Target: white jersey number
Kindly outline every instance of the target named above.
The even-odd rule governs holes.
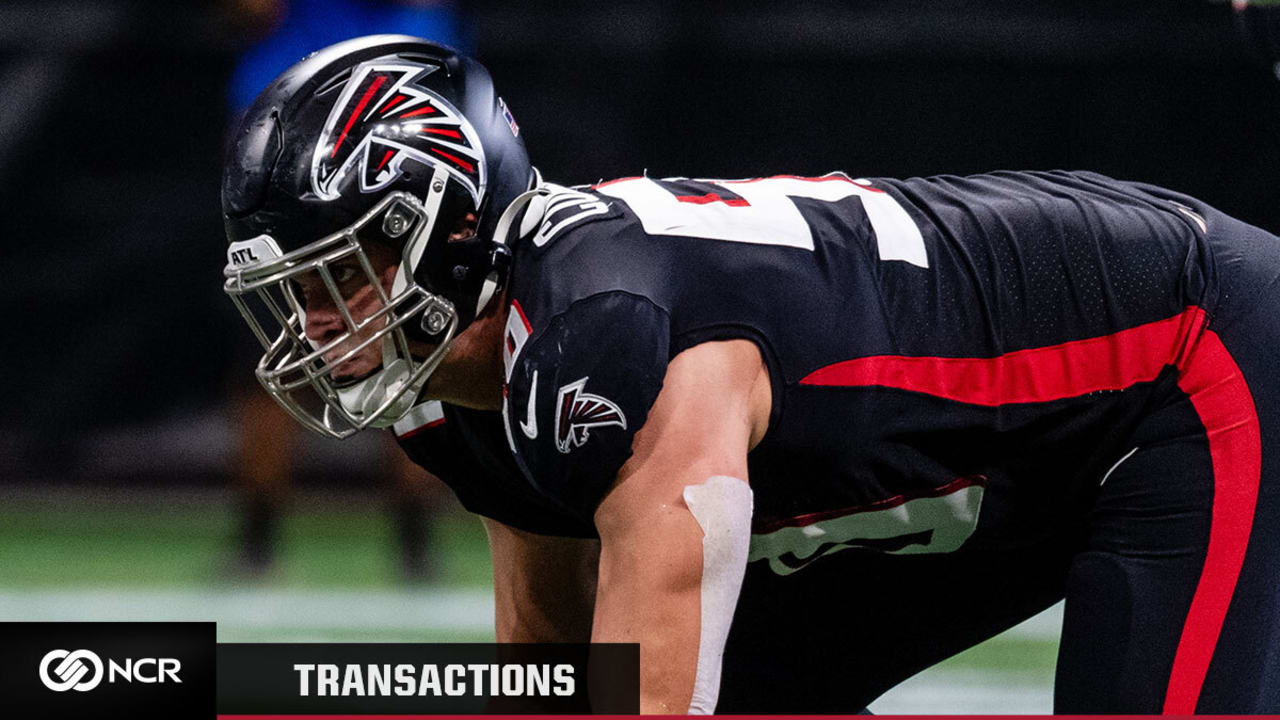
[[[605,183],[594,188],[600,193],[624,200],[641,221],[646,232],[652,234],[793,247],[812,251],[814,247],[812,230],[791,198],[804,198],[832,202],[857,195],[860,199],[876,237],[881,260],[899,260],[924,268],[929,267],[921,231],[903,207],[891,196],[862,179],[854,180],[837,173],[815,178],[780,176],[748,180],[670,180],[723,189],[724,193],[678,195],[650,178],[631,178]]]

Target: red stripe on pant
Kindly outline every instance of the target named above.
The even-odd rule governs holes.
[[[1191,715],[1195,709],[1245,557],[1254,518],[1261,471],[1261,439],[1255,405],[1247,383],[1231,355],[1214,332],[1206,330],[1190,362],[1183,366],[1178,386],[1188,394],[1207,432],[1214,477],[1214,495],[1209,543],[1204,566],[1183,630],[1173,664],[1163,710],[1167,714]]]
[[[1175,316],[1103,336],[984,358],[877,356],[851,359],[816,370],[800,381],[805,385],[855,387],[879,386],[906,390],[966,403],[986,406],[1059,400],[1098,391],[1120,390],[1155,379],[1167,366],[1180,370],[1179,387],[1188,395],[1207,431],[1214,477],[1214,495],[1209,543],[1205,562],[1174,659],[1164,707],[1166,713],[1193,714],[1240,573],[1253,522],[1261,468],[1261,440],[1255,406],[1243,375],[1215,332],[1205,329],[1207,317],[1203,310],[1192,306]]]

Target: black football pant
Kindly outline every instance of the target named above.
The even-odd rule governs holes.
[[[763,562],[750,565],[727,648],[718,713],[855,712],[907,677],[1008,628],[1065,597],[1066,607],[1054,689],[1054,708],[1057,713],[1280,713],[1280,239],[1205,208],[1197,208],[1207,218],[1214,256],[1204,307],[1208,324],[1167,389],[1129,435],[1111,470],[1083,486],[1060,532],[1017,547],[960,550],[946,555],[891,556],[853,549],[825,556],[791,576],[777,577]]]

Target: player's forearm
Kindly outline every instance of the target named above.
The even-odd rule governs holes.
[[[580,591],[557,593],[528,593],[528,585],[521,583],[501,582],[495,581],[495,634],[498,642],[537,643],[588,642],[591,636],[593,603],[593,592],[585,587]]]
[[[498,642],[587,642],[590,637],[599,550],[599,543],[595,540],[544,536],[523,532],[493,521],[486,520],[494,566],[495,634]]]
[[[599,586],[592,638],[593,642],[623,642],[640,644],[640,709],[642,713],[682,714],[688,711],[693,693],[698,664],[701,558],[696,552],[697,544],[676,545],[663,542],[674,534],[697,533],[697,526],[686,527],[693,518],[684,512],[685,518],[674,517],[667,523],[653,523],[642,532],[630,535],[630,541],[611,549],[607,541],[601,557]],[[645,548],[660,549],[657,554]]]
[[[749,552],[752,493],[747,481],[747,455],[753,438],[761,437],[767,425],[769,398],[767,378],[756,346],[744,341],[704,344],[680,353],[669,365],[663,388],[633,444],[633,453],[593,517],[602,542],[593,640],[641,644],[641,711],[713,713],[718,696],[721,660]]]

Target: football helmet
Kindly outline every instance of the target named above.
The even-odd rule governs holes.
[[[342,439],[368,426],[387,427],[409,410],[456,337],[503,287],[511,264],[505,237],[538,182],[510,111],[494,91],[489,74],[479,63],[446,47],[408,36],[384,35],[353,39],[318,51],[287,70],[260,94],[235,132],[222,179],[222,209],[228,241],[224,287],[265,349],[255,371],[260,383],[297,421],[320,433]],[[323,304],[342,318],[324,333],[308,332],[307,312]],[[399,259],[395,272],[374,263],[374,245],[382,247],[378,257]],[[346,378],[358,356],[375,369]],[[381,353],[381,363],[369,362],[372,346]],[[360,312],[353,298],[357,286],[363,298]]]

